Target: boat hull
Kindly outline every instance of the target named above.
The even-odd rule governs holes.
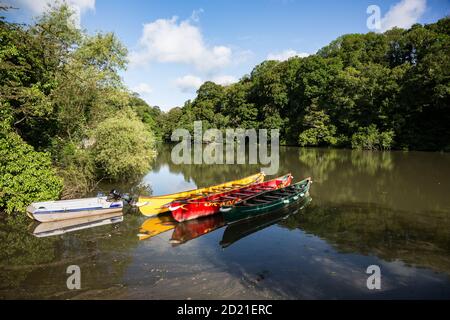
[[[220,211],[224,214],[226,221],[230,222],[249,218],[275,210],[277,210],[297,204],[307,200],[309,195],[309,191],[312,181],[310,177],[295,184],[277,190],[265,192],[255,196],[255,197],[234,204],[234,205],[222,207]],[[284,196],[282,195],[276,200],[257,205],[248,203],[255,200],[255,199],[273,196],[275,194],[279,195],[279,194],[287,193]]]
[[[71,219],[84,218],[82,217],[94,216],[112,213],[118,213],[122,211],[123,205],[123,201],[108,201],[106,197],[98,197],[94,198],[66,200],[42,202],[33,203],[27,207],[27,215],[31,218],[40,222],[50,222]]]
[[[244,178],[209,187],[201,188],[172,194],[149,197],[145,197],[143,196],[139,197],[137,205],[141,213],[146,216],[152,216],[167,212],[169,212],[168,204],[176,200],[202,196],[204,194],[211,194],[223,192],[223,188],[233,188],[233,185],[239,184],[240,185],[248,185],[264,181],[264,173],[258,173]]]
[[[114,213],[121,213],[123,208],[110,208],[108,209],[99,209],[79,211],[67,213],[68,212],[54,213],[36,213],[31,215],[34,219],[40,222],[52,222],[56,221],[76,219],[91,216],[95,216]]]
[[[265,188],[272,190],[288,186],[292,180],[292,175],[288,174],[287,175],[268,181],[254,184],[250,186],[210,196],[184,201],[175,201],[171,203],[169,207],[172,212],[173,218],[179,222],[190,220],[215,214],[219,212],[221,206],[231,205],[245,198],[244,192],[250,192],[256,189]],[[225,200],[226,198],[230,198],[230,200]]]

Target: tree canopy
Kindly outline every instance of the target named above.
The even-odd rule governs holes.
[[[55,199],[61,196],[70,197],[86,194],[100,179],[130,179],[149,170],[151,161],[155,154],[154,145],[155,136],[152,131],[158,128],[157,120],[160,110],[147,105],[143,100],[127,89],[119,75],[119,71],[125,69],[127,62],[127,50],[113,33],[98,33],[90,35],[74,26],[70,7],[63,3],[51,7],[31,25],[25,25],[7,22],[4,18],[0,18],[0,151],[1,155],[0,166],[0,209],[5,209],[9,212],[20,211],[33,201]]]
[[[314,54],[304,58],[294,57],[286,61],[265,61],[255,67],[249,75],[243,76],[239,82],[226,86],[206,82],[198,89],[196,99],[185,103],[182,108],[169,111],[169,115],[176,113],[179,118],[177,125],[191,130],[193,120],[202,120],[204,126],[223,129],[228,127],[280,129],[282,142],[291,145],[314,146],[335,146],[370,149],[450,150],[450,18],[444,18],[435,23],[426,25],[415,24],[409,30],[395,28],[383,33],[349,34],[341,36]],[[163,137],[170,138],[170,125],[163,129]]]

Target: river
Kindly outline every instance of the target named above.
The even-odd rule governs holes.
[[[450,155],[441,153],[409,152],[370,152],[345,150],[280,147],[279,175],[291,172],[296,182],[307,176],[313,177],[309,203],[303,207],[268,214],[255,220],[227,226],[219,215],[181,228],[174,227],[152,237],[142,237],[142,228],[149,219],[132,209],[125,210],[123,221],[47,237],[35,237],[37,225],[28,219],[3,218],[0,222],[0,298],[5,299],[229,299],[369,299],[450,298]],[[249,175],[259,171],[259,165],[174,165],[170,159],[170,147],[164,146],[153,164],[152,169],[141,181],[114,185],[123,192],[161,194],[215,184]],[[66,272],[68,265],[79,265],[81,272],[81,289],[68,290],[66,283],[69,276]],[[372,265],[380,267],[380,289],[368,289],[366,269]],[[98,190],[106,191],[112,186],[104,184]]]

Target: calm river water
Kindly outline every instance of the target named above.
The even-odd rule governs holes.
[[[310,203],[304,207],[268,214],[257,219],[226,226],[220,216],[171,228],[153,237],[146,237],[142,228],[154,222],[132,210],[126,211],[121,222],[45,237],[36,237],[40,227],[28,220],[0,219],[0,298],[99,299],[242,299],[301,299],[450,298],[450,154],[411,152],[367,152],[326,149],[308,149],[281,147],[279,175],[292,171],[296,182],[307,176],[313,177]],[[151,170],[140,183],[130,183],[117,186],[122,192],[164,194],[239,178],[260,171],[256,165],[174,165],[170,160],[170,148],[162,148]],[[81,290],[69,290],[66,285],[68,265],[78,265],[81,269]],[[366,269],[371,265],[378,265],[381,271],[381,289],[368,290]],[[110,186],[103,185],[100,189],[107,192]]]

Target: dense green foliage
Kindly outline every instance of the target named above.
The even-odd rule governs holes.
[[[52,168],[50,155],[47,153],[37,152],[29,145],[23,142],[16,133],[10,132],[0,135],[0,206],[10,213],[14,211],[23,210],[33,201],[53,199],[58,197],[62,188],[62,180],[56,175],[56,171]]]
[[[0,17],[0,81],[1,131],[0,208],[9,211],[22,210],[25,205],[38,200],[48,200],[63,197],[72,197],[87,193],[102,179],[125,179],[133,177],[149,169],[151,160],[154,155],[154,135],[150,132],[160,126],[155,122],[160,112],[158,108],[152,108],[125,87],[118,73],[126,67],[127,50],[112,33],[88,35],[74,26],[71,18],[73,13],[67,5],[63,4],[51,8],[36,20],[33,25],[27,26],[7,22]],[[61,192],[61,182],[56,173],[64,179],[64,190]]]
[[[173,126],[191,129],[193,120],[202,120],[204,128],[214,127],[219,128],[233,127],[252,128],[279,128],[283,144],[313,146],[338,146],[369,149],[391,149],[450,150],[450,18],[444,18],[433,24],[425,25],[416,24],[407,30],[395,28],[384,33],[350,34],[340,37],[313,55],[303,58],[295,57],[285,61],[265,61],[257,66],[237,83],[224,87],[207,81],[199,89],[195,100],[186,102],[183,108],[171,109],[165,117],[166,121],[178,120],[164,126],[162,136],[168,139]]]
[[[375,125],[370,125],[369,127],[361,128],[352,136],[351,142],[352,148],[357,149],[382,150],[389,149],[392,144],[394,133],[392,130],[383,132],[380,133]]]
[[[131,176],[145,174],[150,168],[150,163],[155,154],[154,150],[153,139],[150,132],[146,131],[145,125],[135,117],[125,113],[121,113],[105,120],[98,125],[93,131],[91,139],[95,142],[92,148],[94,160],[99,168],[103,169],[107,176],[117,179],[125,179]],[[133,157],[124,156],[132,153]]]
[[[162,135],[162,130],[164,115],[161,110],[157,106],[151,107],[142,99],[138,95],[134,93],[131,97],[129,103],[131,107],[140,119],[155,136],[156,139],[160,140]]]

